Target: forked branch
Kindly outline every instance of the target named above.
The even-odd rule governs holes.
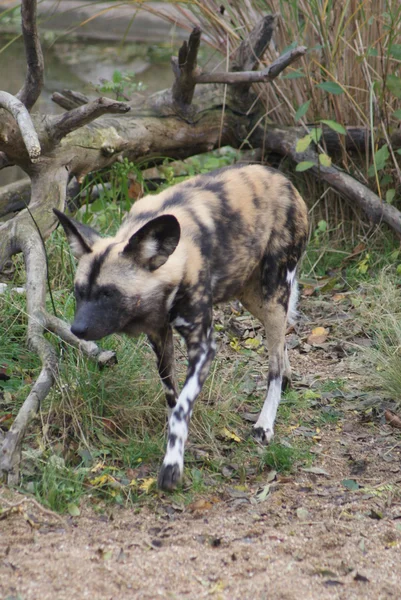
[[[37,28],[37,0],[22,0],[21,8],[22,28],[27,64],[27,71],[24,85],[18,93],[17,98],[24,104],[28,111],[33,107],[40,95],[44,84],[44,61]]]

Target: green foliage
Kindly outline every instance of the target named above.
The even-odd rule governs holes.
[[[332,81],[327,81],[321,83],[317,85],[318,88],[324,90],[325,92],[330,93],[336,95],[340,95],[344,93],[344,89],[337,83]]]
[[[134,92],[144,91],[146,88],[142,82],[135,82],[136,74],[134,73],[124,73],[118,70],[115,70],[111,81],[104,80],[101,87],[99,89],[100,92],[105,93],[111,93],[115,95],[116,99],[120,101],[129,99]]]
[[[289,473],[293,471],[297,463],[301,462],[303,463],[309,456],[309,452],[290,446],[283,445],[273,440],[265,450],[262,459],[262,464],[276,470],[277,472],[284,473]]]
[[[346,129],[339,123],[333,120],[329,120],[321,119],[320,122],[327,125],[329,127],[336,132],[343,135],[346,135]]]

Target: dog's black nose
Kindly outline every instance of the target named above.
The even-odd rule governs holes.
[[[86,338],[88,331],[88,326],[82,323],[77,322],[79,323],[74,322],[71,327],[71,331],[74,335],[80,339],[86,339]]]

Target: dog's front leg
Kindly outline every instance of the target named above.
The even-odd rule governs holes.
[[[176,488],[182,477],[184,461],[184,448],[188,435],[189,422],[193,411],[194,401],[199,394],[209,371],[210,366],[215,354],[215,344],[213,336],[213,328],[211,318],[207,324],[203,323],[192,328],[179,328],[186,341],[188,352],[188,368],[186,380],[175,407],[172,411],[169,421],[169,428],[166,454],[159,474],[158,483],[159,488],[170,491]]]
[[[172,327],[168,323],[165,327],[156,333],[148,334],[148,338],[156,355],[159,373],[165,393],[168,409],[169,419],[173,409],[176,404],[178,396],[177,389],[178,391],[175,374],[174,349]]]

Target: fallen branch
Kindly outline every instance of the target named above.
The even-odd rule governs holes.
[[[401,212],[393,206],[384,202],[369,188],[346,173],[333,166],[325,167],[319,164],[318,154],[310,148],[305,153],[296,153],[296,145],[299,137],[293,129],[275,125],[271,125],[266,133],[262,127],[255,132],[250,141],[256,145],[264,143],[265,150],[276,152],[282,155],[289,156],[296,164],[307,160],[315,164],[308,170],[318,178],[326,182],[345,199],[363,210],[372,222],[378,224],[383,222],[390,226],[401,239]]]

